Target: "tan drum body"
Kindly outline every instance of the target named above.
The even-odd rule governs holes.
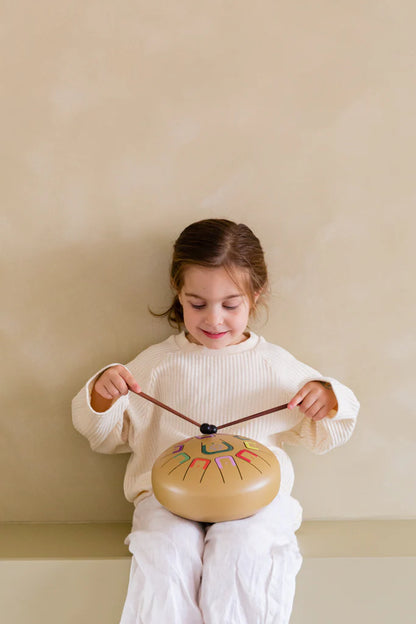
[[[280,468],[278,460],[271,450],[256,441],[242,436],[218,434],[202,435],[186,439],[170,447],[157,458],[152,470],[152,485],[154,493],[159,502],[173,513],[186,518],[202,522],[218,522],[238,519],[250,516],[272,501],[279,491],[280,483]]]

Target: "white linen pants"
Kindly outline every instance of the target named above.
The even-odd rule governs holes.
[[[299,528],[301,520],[301,508],[298,502],[289,495],[279,493],[272,503],[249,518],[206,525],[181,518],[164,509],[152,495],[138,503],[134,513],[132,530],[126,541],[133,556],[128,590],[120,624],[288,624],[292,608],[295,589],[295,578],[302,561],[294,532]]]

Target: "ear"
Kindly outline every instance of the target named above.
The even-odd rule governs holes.
[[[260,291],[256,292],[254,295],[254,304],[256,304],[259,298],[262,293],[261,289]]]

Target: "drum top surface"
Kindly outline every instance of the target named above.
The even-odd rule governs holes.
[[[174,513],[193,519],[210,522],[244,517],[253,513],[270,502],[278,492],[280,481],[280,467],[277,459],[270,449],[256,441],[243,436],[217,433],[197,436],[183,440],[167,449],[157,458],[152,471],[152,483],[155,494],[159,501]]]

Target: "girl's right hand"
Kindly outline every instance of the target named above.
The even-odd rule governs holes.
[[[100,412],[106,411],[121,396],[127,394],[130,389],[135,392],[140,392],[141,388],[131,373],[123,365],[115,365],[105,370],[98,378],[93,387],[91,395],[91,405],[94,410]]]

